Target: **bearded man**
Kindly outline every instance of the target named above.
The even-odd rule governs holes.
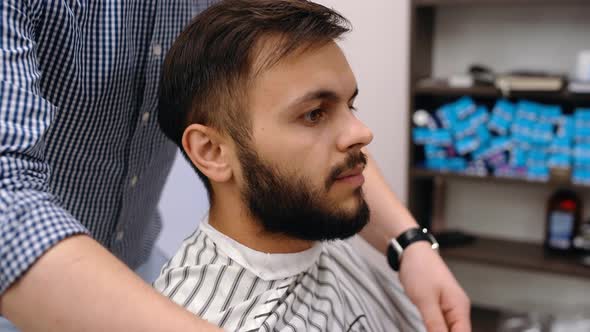
[[[238,331],[425,331],[424,324],[418,311],[405,294],[396,276],[383,274],[365,262],[344,239],[358,234],[368,222],[370,214],[363,192],[365,167],[372,162],[364,150],[373,138],[372,132],[356,117],[354,103],[359,91],[355,77],[342,51],[335,41],[349,30],[347,20],[332,10],[309,1],[273,0],[230,0],[220,2],[201,13],[181,34],[167,55],[161,77],[159,123],[164,132],[180,146],[207,188],[210,201],[210,212],[195,233],[185,240],[179,251],[167,264],[154,284],[157,290],[195,314],[227,330]]]

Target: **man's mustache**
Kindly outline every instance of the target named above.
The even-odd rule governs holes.
[[[326,191],[336,182],[338,177],[343,173],[349,170],[351,170],[361,165],[365,167],[367,163],[367,156],[361,151],[357,152],[359,153],[350,152],[344,162],[332,168],[325,185]]]

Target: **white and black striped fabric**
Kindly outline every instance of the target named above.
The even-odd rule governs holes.
[[[148,255],[160,228],[157,204],[176,149],[159,130],[156,119],[157,89],[162,61],[171,43],[193,16],[215,1],[209,0],[3,0],[0,4],[0,295],[44,252],[59,241],[73,234],[87,232],[133,268],[139,266]]]
[[[214,229],[205,220],[196,232],[184,241],[180,250],[164,267],[160,276],[153,285],[156,289],[193,313],[229,331],[425,331],[419,312],[406,296],[397,278],[392,275],[386,275],[365,263],[347,242],[337,241],[318,243],[311,249],[296,254],[266,254],[247,248]]]

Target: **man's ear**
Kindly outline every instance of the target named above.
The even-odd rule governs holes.
[[[226,143],[226,138],[221,135],[216,129],[199,124],[192,124],[184,130],[182,141],[182,145],[184,150],[194,165],[206,176],[213,182],[227,182],[232,176],[232,169],[228,157],[229,147]]]

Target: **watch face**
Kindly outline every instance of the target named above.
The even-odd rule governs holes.
[[[422,241],[428,241],[433,249],[438,250],[439,246],[437,241],[432,234],[428,233],[428,231],[424,228],[422,229],[418,228],[412,228],[403,233],[397,238],[391,239],[387,249],[387,259],[389,264],[395,271],[399,270],[401,259],[404,249],[410,245],[415,242]]]

